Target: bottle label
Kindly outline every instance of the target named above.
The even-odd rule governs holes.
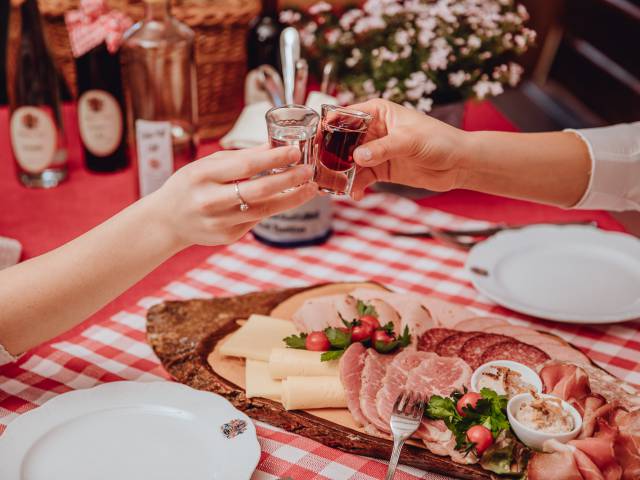
[[[89,90],[82,94],[78,101],[78,115],[80,135],[83,143],[89,152],[98,157],[105,157],[113,154],[121,143],[123,132],[122,112],[116,99],[106,91],[100,90]]]
[[[331,227],[331,199],[326,196],[318,196],[299,207],[263,220],[253,228],[253,231],[261,237],[273,243],[285,245],[292,243],[311,241],[325,236]]]
[[[15,110],[11,115],[10,128],[10,135],[14,154],[17,162],[26,172],[39,173],[51,166],[55,159],[57,144],[57,129],[50,111],[46,108],[30,106],[23,106]]]
[[[150,121],[138,119],[135,123],[136,142],[138,166],[140,195],[145,196],[160,188],[171,175],[174,170],[171,130],[171,122]]]

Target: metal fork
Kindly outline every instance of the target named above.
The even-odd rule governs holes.
[[[404,391],[399,394],[393,407],[393,411],[390,422],[391,430],[393,434],[394,444],[385,480],[392,480],[396,471],[401,451],[405,442],[418,428],[422,420],[426,401],[424,396],[410,392]]]

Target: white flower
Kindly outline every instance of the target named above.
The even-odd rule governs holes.
[[[422,97],[422,96],[424,92],[422,87],[418,85],[418,87],[413,88],[406,91],[405,94],[408,99],[413,101],[417,100]]]
[[[509,62],[508,81],[509,85],[515,87],[519,83],[524,70],[522,66],[513,62]]]
[[[422,71],[417,71],[410,74],[409,78],[404,81],[405,86],[409,88],[413,88],[423,85],[427,80],[427,75]]]
[[[332,29],[325,34],[325,37],[329,45],[333,45],[337,42],[340,37],[341,33],[339,29]]]
[[[399,82],[397,78],[395,77],[393,77],[389,79],[386,84],[386,88],[389,89],[393,88],[397,86]]]
[[[479,81],[474,85],[473,90],[476,95],[478,99],[483,99],[489,96],[496,96],[503,93],[503,89],[502,85],[498,82],[492,82],[485,79]]]
[[[415,105],[410,102],[406,101],[404,103],[403,101],[403,106],[410,109],[414,110],[416,109]]]
[[[399,54],[399,57],[405,59],[403,58],[407,58],[411,55],[412,51],[412,47],[409,45],[405,45]]]
[[[529,14],[525,6],[521,4],[518,4],[517,8],[517,12],[520,17],[525,21],[529,19]]]
[[[355,24],[353,28],[353,33],[359,34],[367,32],[371,30],[378,29],[382,29],[386,28],[386,22],[380,17],[374,17],[370,16],[360,18]]]
[[[351,56],[345,60],[345,64],[349,67],[351,68],[355,66],[359,61],[362,57],[362,54],[360,50],[356,48],[355,48],[351,50]]]
[[[426,113],[431,111],[433,103],[433,100],[430,98],[421,98],[418,102],[416,106],[417,110],[421,111]]]
[[[445,70],[448,65],[448,57],[451,52],[451,48],[447,42],[444,38],[440,37],[433,41],[429,58],[426,62],[431,70],[439,70],[437,69]]]
[[[430,94],[436,90],[437,88],[436,84],[430,79],[428,79],[423,85],[423,89],[425,94]]]
[[[411,38],[410,34],[405,30],[398,30],[395,35],[394,38],[396,44],[400,46],[406,46],[410,44]]]
[[[363,89],[367,94],[371,94],[376,92],[375,85],[372,79],[367,79],[362,85]]]
[[[337,95],[337,99],[340,104],[343,105],[347,105],[354,102],[355,96],[352,91],[346,90],[341,90]]]
[[[467,78],[467,74],[463,70],[459,70],[459,71],[451,73],[448,76],[449,84],[454,87],[457,88],[461,86],[465,81]]]
[[[470,35],[467,41],[468,46],[474,49],[475,49],[479,48],[482,44],[481,40],[478,36],[474,35]]]
[[[292,10],[282,10],[284,11],[280,12],[279,19],[282,23],[288,24],[292,24],[297,22],[301,20],[301,14]]]
[[[349,30],[354,22],[365,14],[361,10],[357,9],[351,9],[342,15],[339,21],[340,26],[345,30]]]
[[[517,35],[514,37],[514,41],[517,46],[521,48],[523,48],[526,46],[527,42],[526,37],[522,35]]]
[[[416,20],[416,24],[420,30],[418,36],[418,40],[419,44],[423,47],[427,47],[432,39],[436,37],[435,29],[437,25],[436,21],[432,17],[427,19],[420,19]]]
[[[315,41],[315,32],[317,31],[318,25],[314,22],[310,22],[303,28],[299,31],[301,42],[305,47],[309,47],[313,45]]]
[[[308,12],[312,15],[317,15],[324,12],[328,12],[332,10],[332,6],[329,3],[322,1],[319,2],[309,7]]]

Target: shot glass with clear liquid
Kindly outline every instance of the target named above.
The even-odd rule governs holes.
[[[324,104],[322,108],[322,115],[319,130],[316,141],[314,172],[314,180],[322,191],[338,196],[348,196],[351,192],[356,172],[356,165],[353,159],[353,152],[362,142],[373,117],[367,113],[337,106]]]
[[[295,146],[299,148],[301,152],[301,158],[299,163],[306,164],[311,164],[313,157],[314,141],[320,116],[313,109],[299,105],[288,105],[280,107],[274,107],[265,114],[270,143],[272,147],[291,146]],[[272,169],[269,173],[280,173],[287,170],[288,167]]]

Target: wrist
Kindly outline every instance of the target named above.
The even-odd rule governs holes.
[[[482,147],[482,132],[469,132],[460,130],[456,139],[456,143],[454,148],[455,156],[454,162],[457,167],[456,188],[461,189],[473,189],[473,181],[479,170],[478,166]]]
[[[163,207],[164,203],[159,192],[161,191],[157,191],[139,200],[135,205],[137,207],[140,218],[141,224],[145,226],[145,235],[152,235],[154,238],[154,243],[160,251],[165,254],[167,258],[190,246],[179,233],[174,225],[173,219],[169,217],[166,211]]]

